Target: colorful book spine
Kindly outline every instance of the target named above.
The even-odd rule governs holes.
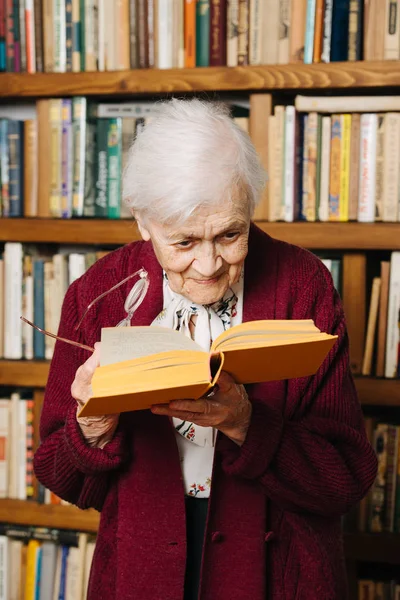
[[[26,69],[28,73],[36,73],[36,59],[35,36],[35,21],[34,0],[25,0],[25,8],[24,12],[25,18],[25,28],[26,50]]]
[[[373,443],[378,461],[378,469],[376,478],[371,491],[371,496],[369,522],[369,530],[373,533],[382,533],[384,529],[385,492],[387,477],[387,454],[388,432],[388,424],[378,424],[375,430]]]
[[[18,0],[19,5],[18,8],[19,12],[18,19],[19,30],[20,44],[20,72],[27,72],[27,49],[25,13],[25,6],[26,0]]]
[[[9,189],[9,164],[8,141],[8,125],[9,121],[6,119],[0,119],[0,162],[1,184],[2,212],[2,217],[10,217]]]
[[[20,17],[20,12],[19,8],[20,4],[20,0],[13,0],[13,17],[14,39],[14,72],[21,72],[21,40]]]
[[[34,323],[43,330],[45,327],[45,317],[44,294],[44,260],[35,257],[33,261],[34,291]],[[35,359],[44,360],[45,356],[45,340],[43,334],[36,330],[34,332],[34,355]]]
[[[329,203],[329,221],[339,221],[340,187],[341,164],[342,130],[341,115],[332,115],[331,126],[331,145],[330,168],[330,180]]]
[[[188,68],[196,67],[196,4],[195,0],[184,0],[184,10],[185,26],[184,30],[185,40],[185,67]]]
[[[322,121],[321,157],[320,178],[320,190],[318,210],[318,216],[320,221],[325,222],[329,220],[329,199],[330,177],[331,145],[331,116],[323,116]]]
[[[66,68],[66,72],[72,72],[73,68],[72,67],[73,43],[73,31],[72,8],[72,0],[65,0],[65,28],[66,50],[66,62],[65,66]]]
[[[385,147],[385,114],[378,114],[377,133],[376,158],[376,171],[375,194],[375,221],[382,221],[383,217],[384,195],[384,177],[385,155],[384,151]]]
[[[307,0],[306,26],[305,36],[304,57],[304,64],[313,64],[314,42],[315,23],[316,5],[316,0]]]
[[[23,166],[23,121],[18,121],[10,120],[8,124],[8,139],[9,161],[9,204],[10,208],[9,217],[23,217],[23,175],[24,171]]]
[[[210,0],[198,0],[196,7],[196,66],[203,67],[209,66],[210,62]]]
[[[360,176],[359,193],[358,216],[358,221],[363,222],[374,222],[375,216],[375,193],[376,171],[376,149],[377,127],[378,117],[376,113],[364,113],[361,117],[360,150]]]
[[[34,493],[34,473],[33,466],[34,444],[34,401],[30,399],[31,400],[27,400],[27,411],[26,418],[27,416],[26,437],[26,495],[27,499],[33,499]]]
[[[73,141],[73,156],[74,160],[73,167],[73,186],[72,209],[72,216],[83,216],[85,186],[85,152],[86,130],[87,108],[87,101],[85,97],[74,97],[72,101],[72,119]]]
[[[396,222],[400,214],[398,209],[400,178],[399,168],[400,158],[400,113],[396,112],[387,112],[385,115],[384,166],[383,185],[383,195],[382,218],[383,222]]]
[[[121,196],[121,181],[122,159],[122,118],[115,118],[113,119],[108,119],[108,150],[107,154],[108,160],[107,177],[108,175],[107,190],[107,217],[113,219],[120,218]]]
[[[345,222],[349,221],[349,195],[350,173],[350,158],[351,136],[351,114],[345,114],[341,116],[341,128],[342,132],[341,143],[341,150],[340,159],[341,163],[340,182],[339,218],[340,221]]]
[[[390,378],[396,378],[398,374],[398,366],[400,334],[399,329],[400,295],[400,252],[393,252],[391,256],[390,267],[390,280],[389,293],[388,314],[387,329],[386,350],[385,373],[385,377]]]
[[[80,0],[72,0],[72,71],[77,72],[81,71],[81,31],[80,8]]]
[[[86,33],[85,29],[86,25],[86,0],[80,0],[79,10],[80,28],[80,71],[84,72],[86,68]]]
[[[62,105],[61,109],[62,113],[62,129],[61,152],[61,214],[62,218],[70,218],[72,215],[72,198],[73,176],[73,155],[72,150],[73,146],[72,125],[72,99],[62,99]]]
[[[6,37],[6,68],[7,72],[15,72],[15,36],[14,15],[14,11],[13,0],[6,0],[6,13],[5,17]]]
[[[249,0],[239,0],[238,21],[238,65],[247,65],[249,60]]]
[[[303,211],[305,218],[308,222],[313,222],[316,220],[317,200],[317,162],[318,144],[319,122],[319,115],[315,112],[309,113],[308,123],[307,156],[308,154],[307,167],[307,204],[305,208],[303,205]]]
[[[107,119],[97,119],[97,129],[96,133],[97,141],[96,164],[96,188],[95,211],[95,216],[101,218],[107,217],[107,194],[108,172],[108,162],[107,158],[108,152],[108,124]]]
[[[96,213],[96,161],[97,155],[96,151],[97,143],[97,131],[96,122],[92,119],[88,117],[86,124],[85,149],[84,155],[85,159],[84,193],[84,201],[83,214],[87,217],[94,217]]]
[[[0,72],[6,71],[6,5],[4,1],[5,0],[1,0],[0,3]]]
[[[62,73],[66,71],[66,9],[65,0],[55,0],[54,7],[54,71]]]

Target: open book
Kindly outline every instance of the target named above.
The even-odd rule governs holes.
[[[213,342],[210,352],[206,352],[191,339],[171,329],[156,326],[103,328],[101,338],[101,365],[96,369],[92,381],[93,395],[81,410],[78,416],[94,416],[146,409],[153,404],[167,403],[175,399],[197,399],[207,393],[216,382],[222,369],[230,373],[238,383],[253,383],[309,376],[316,372],[338,337],[321,332],[311,320],[263,320],[243,323],[224,332]]]

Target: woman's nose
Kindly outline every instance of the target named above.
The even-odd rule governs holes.
[[[197,272],[205,277],[211,277],[216,274],[222,265],[222,261],[221,257],[216,254],[214,246],[209,248],[205,248],[201,251],[199,251],[198,255],[195,259],[193,265]]]

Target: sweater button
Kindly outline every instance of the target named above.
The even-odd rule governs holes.
[[[274,540],[275,538],[275,533],[272,531],[268,531],[270,532],[265,533],[265,535],[264,539],[265,543],[268,543]]]
[[[218,543],[222,541],[223,537],[221,533],[222,532],[217,531],[212,533],[211,539],[213,543]]]

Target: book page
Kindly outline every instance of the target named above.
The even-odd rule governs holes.
[[[204,351],[201,347],[192,340],[184,335],[169,328],[144,326],[145,327],[119,327],[103,328],[101,335],[101,366],[151,355],[166,352],[177,350],[191,350]]]

